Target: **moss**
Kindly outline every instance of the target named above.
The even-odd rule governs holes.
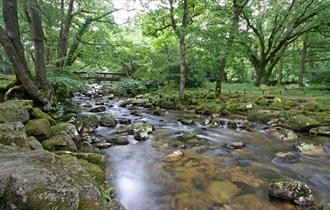
[[[248,120],[261,123],[266,123],[270,121],[275,119],[277,116],[274,114],[269,113],[265,112],[252,111],[254,112],[250,112],[247,117]]]
[[[80,164],[91,176],[95,182],[95,183],[97,186],[103,184],[106,179],[105,173],[99,165],[91,163],[86,160],[82,159],[80,159],[78,160]]]
[[[315,112],[320,111],[320,107],[318,103],[314,102],[309,102],[311,103],[308,103],[304,105],[304,109],[302,110],[309,112]]]
[[[48,120],[51,125],[55,125],[56,123],[56,122],[51,116],[44,112],[40,109],[36,107],[37,108],[33,108],[32,113],[33,116],[37,119],[44,119]]]
[[[300,114],[292,117],[287,120],[286,125],[289,129],[296,131],[304,131],[306,132],[310,130],[311,128],[316,127],[321,124],[319,122],[313,119],[306,116]]]

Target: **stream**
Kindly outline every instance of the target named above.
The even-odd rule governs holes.
[[[163,116],[152,115],[153,108],[136,108],[143,114],[139,116],[130,115],[130,108],[119,107],[118,99],[110,101],[111,107],[107,106],[107,111],[114,115],[116,119],[123,118],[133,120],[142,120],[153,125],[155,129],[147,141],[136,141],[132,135],[116,133],[116,129],[122,125],[118,124],[115,128],[100,127],[94,132],[99,139],[105,138],[125,137],[131,142],[127,145],[118,145],[102,150],[107,154],[108,160],[107,172],[113,183],[119,200],[127,210],[189,209],[196,210],[208,209],[212,210],[219,209],[251,209],[255,210],[276,209],[299,209],[293,203],[270,199],[267,192],[268,185],[272,179],[285,177],[303,181],[312,188],[315,198],[315,203],[322,204],[330,201],[330,141],[329,137],[311,136],[299,134],[298,140],[307,143],[319,143],[324,144],[327,152],[325,156],[300,156],[300,161],[296,163],[285,163],[276,159],[276,153],[294,151],[292,146],[295,141],[288,141],[284,142],[263,130],[261,124],[256,131],[249,132],[245,130],[222,128],[205,128],[202,124],[206,116],[200,116],[188,111],[176,111],[170,110]],[[164,160],[164,156],[178,148],[185,153],[184,159],[176,162],[171,162]],[[222,147],[225,143],[240,141],[247,145],[241,149],[232,150]],[[176,120],[179,119],[191,119],[195,121],[196,125],[184,125]],[[197,138],[186,139],[180,137],[184,134],[189,132],[197,134]],[[83,96],[78,99],[84,101]]]

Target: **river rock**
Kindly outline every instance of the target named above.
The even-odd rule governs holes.
[[[116,120],[112,114],[108,112],[104,112],[106,113],[102,113],[100,116],[100,125],[106,127],[115,127],[117,123]]]
[[[86,141],[82,141],[80,144],[79,151],[81,152],[85,152],[90,153],[99,152],[99,149],[94,147],[92,144]]]
[[[80,138],[79,134],[76,128],[73,124],[69,123],[59,123],[54,126],[51,127],[51,136],[57,135],[58,134],[62,132],[64,132],[68,134],[73,140],[79,140]]]
[[[291,152],[282,153],[284,152],[280,152],[276,153],[276,159],[282,162],[287,163],[295,163],[300,161],[300,157],[296,154]]]
[[[144,122],[140,121],[136,121],[138,122],[134,122],[133,127],[133,134],[135,139],[139,141],[143,141],[148,139],[149,138],[149,134],[152,133],[153,129],[153,126]]]
[[[251,121],[261,123],[268,123],[268,122],[273,120],[277,117],[276,116],[275,114],[263,111],[253,111],[255,112],[250,112],[247,117],[248,120]]]
[[[138,110],[134,110],[129,113],[132,115],[136,116],[140,116],[143,114]]]
[[[181,122],[183,125],[194,125],[195,123],[193,120],[189,119],[178,119],[177,121]]]
[[[51,127],[49,121],[46,119],[35,119],[27,122],[26,126],[25,124],[25,129],[28,136],[33,136],[37,138],[37,139],[41,141],[46,139],[50,137],[51,131]]]
[[[0,144],[8,145],[26,148],[29,148],[29,145],[27,140],[27,136],[24,130],[24,125],[20,122],[11,122],[13,123],[8,123],[0,124]]]
[[[35,150],[42,150],[44,149],[42,145],[35,137],[31,136],[27,138],[27,139],[30,149]]]
[[[78,131],[78,132],[83,133],[89,133],[94,132],[94,130],[98,127],[99,123],[99,121],[97,115],[91,114],[93,115],[84,114],[80,114],[76,116],[76,117],[73,121],[73,123],[76,127]]]
[[[271,184],[269,185],[268,192],[271,197],[292,201],[298,205],[303,206],[308,206],[313,204],[313,195],[311,190],[305,183],[298,181],[294,180],[280,179],[275,179],[277,180],[273,180]]]
[[[311,134],[320,135],[326,136],[330,136],[330,126],[318,126],[320,127],[312,128],[310,131]]]
[[[197,134],[195,132],[191,131],[187,132],[186,132],[181,135],[177,137],[177,140],[184,141],[190,140],[196,138],[197,136]]]
[[[103,142],[98,143],[94,144],[95,147],[99,149],[103,149],[108,148],[114,145],[111,143]]]
[[[82,136],[82,140],[87,142],[95,144],[93,143],[100,143],[101,141],[101,140],[94,136],[92,136],[86,133],[83,133]]]
[[[307,117],[303,115],[297,115],[290,118],[285,122],[285,126],[290,129],[294,131],[303,132],[307,132],[312,128],[319,126],[320,124],[319,122],[311,118]]]
[[[221,125],[220,115],[218,114],[213,114],[211,115],[206,119],[204,123],[205,125],[209,125],[215,127],[217,127]]]
[[[102,112],[106,111],[106,107],[104,106],[97,106],[95,107],[94,107],[88,111],[90,112],[94,112],[94,113],[98,112]]]
[[[232,149],[240,149],[245,147],[246,145],[245,143],[241,142],[235,142],[231,143],[225,144],[223,145],[225,148]]]
[[[235,121],[230,120],[228,121],[227,122],[227,127],[231,129],[237,129],[238,127],[238,123]]]
[[[298,137],[298,135],[293,131],[289,129],[278,127],[274,127],[276,128],[272,128],[268,130],[272,133],[278,138],[283,141],[289,141],[296,140]]]
[[[77,151],[76,145],[75,144],[72,139],[67,133],[63,132],[54,136],[49,139],[42,142],[44,149],[51,151],[67,150],[68,151]]]
[[[325,155],[325,149],[323,145],[319,144],[320,145],[314,144],[309,144],[305,143],[301,142],[303,143],[298,143],[294,144],[294,148],[299,152],[303,154],[310,155],[314,155],[316,156],[321,155]]]
[[[57,156],[44,150],[33,150],[21,149],[4,145],[0,145],[0,189],[1,195],[0,209],[33,209],[37,210],[66,209],[74,210],[83,209],[87,209],[102,210],[109,209],[102,199],[99,190],[95,187],[93,178],[79,163],[77,158],[66,155]]]
[[[330,210],[330,203],[326,203],[328,204],[323,205],[322,210]]]
[[[122,124],[126,125],[131,124],[131,120],[127,118],[119,118],[117,119],[120,124]]]
[[[25,123],[26,122],[30,119],[30,116],[27,110],[24,106],[20,105],[10,104],[4,103],[0,103],[0,123],[19,122]]]
[[[36,107],[35,109],[34,107],[31,113],[34,118],[39,119],[44,119],[48,120],[51,125],[55,125],[56,123],[56,122],[51,116],[44,112],[40,109]]]
[[[153,110],[152,113],[153,115],[160,116],[164,116],[166,111],[166,110],[158,108],[158,109]]]
[[[233,183],[229,181],[214,181],[212,182],[211,182],[207,189],[209,194],[213,197],[213,199],[217,201],[218,203],[222,203],[232,198],[237,194],[239,193],[240,189]]]
[[[127,139],[128,138],[118,137],[120,138],[115,138],[107,139],[106,142],[118,145],[126,145],[130,143]]]
[[[119,127],[116,131],[117,134],[128,133],[133,133],[133,129],[132,126],[124,125],[123,125]]]
[[[185,155],[184,154],[181,150],[176,150],[174,151],[173,151],[168,154],[164,157],[165,160],[172,161],[178,161],[184,158]]]

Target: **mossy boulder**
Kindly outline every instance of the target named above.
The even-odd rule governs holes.
[[[0,197],[0,209],[10,209],[14,208],[19,209],[50,210],[59,209],[68,209],[72,210],[85,209],[104,210],[112,208],[103,201],[99,190],[94,183],[93,175],[88,173],[93,171],[87,169],[82,166],[77,158],[66,155],[57,156],[44,150],[30,150],[0,145],[0,180],[2,180],[0,187],[1,196]]]
[[[90,174],[93,179],[95,184],[98,185],[103,184],[106,179],[105,173],[102,168],[98,165],[90,162],[84,159],[78,159],[81,166]]]
[[[153,126],[144,122],[140,121],[138,121],[133,124],[133,134],[135,139],[139,141],[143,141],[148,139],[149,138],[149,134],[152,133],[153,129]]]
[[[20,122],[11,122],[13,123],[0,124],[0,144],[15,146],[25,148],[29,148],[28,139],[27,141],[27,136],[24,130],[24,125]]]
[[[250,121],[262,123],[268,123],[268,122],[273,120],[278,116],[272,113],[266,112],[254,111],[256,112],[250,112],[247,117],[248,120]]]
[[[96,164],[103,168],[105,167],[106,162],[106,158],[103,154],[99,153],[89,153],[77,152],[63,151],[59,151],[55,153],[60,155],[64,154],[67,154],[75,157],[79,159],[83,159],[91,163]]]
[[[330,210],[330,203],[326,203],[328,204],[323,205],[322,210]]]
[[[67,133],[63,132],[62,132],[42,142],[44,149],[51,151],[65,150],[68,151],[77,151],[76,145],[75,144],[72,139]]]
[[[311,189],[304,183],[300,181],[284,179],[274,179],[270,185],[269,186],[268,192],[270,196],[281,199],[288,200],[292,201],[298,205],[303,206],[308,206],[313,204],[313,195]]]
[[[56,123],[56,122],[51,116],[44,112],[39,108],[35,107],[35,109],[34,107],[31,113],[34,118],[39,119],[45,119],[49,121],[50,125],[55,125]]]
[[[30,149],[35,150],[43,150],[43,146],[42,145],[35,137],[31,136],[27,138],[27,139]]]
[[[303,109],[304,111],[315,112],[320,111],[320,107],[318,103],[316,102],[311,102],[306,104],[305,104]]]
[[[0,106],[0,123],[19,122],[25,123],[26,122],[30,119],[30,116],[27,110],[24,106],[20,105],[10,104],[5,103],[1,103]]]
[[[33,101],[33,100],[26,99],[22,99],[20,100],[8,100],[4,102],[3,103],[3,104],[12,105],[18,105],[22,106],[28,110],[28,111],[32,110],[34,102]]]
[[[69,123],[59,123],[51,127],[51,136],[54,136],[62,132],[64,132],[70,136],[73,140],[78,140],[80,137],[78,132],[76,128],[73,124]]]
[[[297,115],[290,118],[285,122],[285,126],[292,130],[300,132],[307,132],[312,128],[319,126],[320,124],[319,122],[309,117],[302,115]]]
[[[45,119],[35,119],[27,122],[26,126],[25,124],[25,129],[28,136],[33,136],[37,138],[37,139],[41,141],[46,139],[50,137],[50,131],[51,127],[49,121]]]
[[[115,118],[114,117],[111,113],[105,112],[107,113],[104,113],[100,114],[100,124],[101,126],[110,127],[115,127],[117,123]]]

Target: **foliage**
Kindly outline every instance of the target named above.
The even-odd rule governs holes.
[[[147,90],[147,88],[143,82],[139,80],[128,78],[126,78],[122,79],[113,85],[113,90],[118,94],[124,96],[132,96],[143,93]]]

